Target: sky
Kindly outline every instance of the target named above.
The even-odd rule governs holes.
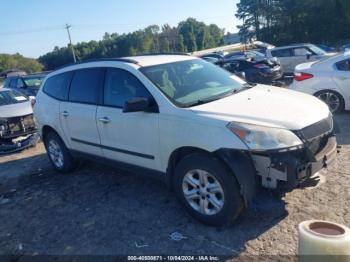
[[[240,23],[235,17],[237,0],[129,0],[10,0],[1,0],[0,31],[0,53],[6,53],[13,54],[17,52],[25,56],[36,58],[52,50],[56,46],[66,46],[69,41],[65,27],[66,22],[71,25],[71,33],[73,44],[78,42],[94,40],[101,40],[105,32],[122,34],[145,28],[152,24],[162,25],[167,23],[174,27],[181,21],[191,17],[209,24],[214,23],[228,32],[237,32],[236,26]]]

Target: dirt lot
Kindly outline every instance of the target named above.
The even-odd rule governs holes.
[[[257,197],[255,202],[241,217],[236,224],[226,228],[217,229],[201,225],[185,214],[170,191],[160,182],[135,174],[123,173],[101,165],[86,164],[71,175],[61,175],[51,169],[41,143],[34,149],[27,150],[19,154],[0,157],[0,254],[65,254],[124,255],[167,254],[180,255],[189,254],[193,255],[210,254],[245,257],[259,255],[296,255],[297,233],[296,227],[299,222],[310,219],[321,219],[330,220],[350,226],[350,114],[336,116],[339,131],[338,140],[343,147],[336,162],[320,175],[320,181],[315,181],[280,198],[268,191],[262,191]],[[170,236],[173,232],[179,232],[185,237],[179,241],[173,241]]]

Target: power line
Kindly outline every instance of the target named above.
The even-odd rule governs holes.
[[[25,34],[36,33],[40,32],[53,31],[62,30],[62,26],[56,26],[54,27],[47,27],[31,29],[23,30],[14,31],[10,31],[0,32],[0,35],[12,35]]]

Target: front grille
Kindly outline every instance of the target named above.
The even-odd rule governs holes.
[[[323,137],[319,137],[313,140],[307,142],[307,146],[310,151],[311,151],[313,155],[315,155],[321,151],[327,144],[329,137],[330,136],[325,136]]]
[[[27,115],[25,116],[8,118],[6,124],[8,125],[8,129],[3,133],[3,137],[5,138],[9,137],[20,136],[21,134],[25,134],[36,130],[36,128],[34,120],[32,113],[31,115]]]
[[[302,129],[302,130],[296,132],[299,137],[303,141],[305,145],[312,154],[315,155],[323,149],[326,145],[331,134],[332,134],[334,125],[333,120],[333,116],[330,114],[327,118],[319,122]]]
[[[318,137],[327,135],[333,131],[333,125],[334,127],[333,119],[332,115],[329,115],[329,117],[319,122],[309,126],[301,130],[299,136],[304,140],[312,140]]]

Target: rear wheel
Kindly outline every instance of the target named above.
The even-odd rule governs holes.
[[[223,226],[233,221],[240,213],[243,208],[243,203],[239,186],[233,174],[229,172],[225,166],[218,160],[210,155],[200,154],[193,154],[186,157],[176,166],[174,178],[173,182],[176,195],[185,208],[193,217],[206,224],[214,226]]]
[[[330,90],[325,90],[327,91],[322,91],[316,94],[317,99],[318,98],[327,104],[329,108],[332,113],[341,113],[344,109],[344,101],[342,96],[338,93]]]
[[[62,140],[56,133],[52,132],[51,132],[46,135],[44,142],[47,152],[49,158],[54,168],[58,171],[63,173],[67,173],[73,171],[75,167],[75,162],[69,151]]]

